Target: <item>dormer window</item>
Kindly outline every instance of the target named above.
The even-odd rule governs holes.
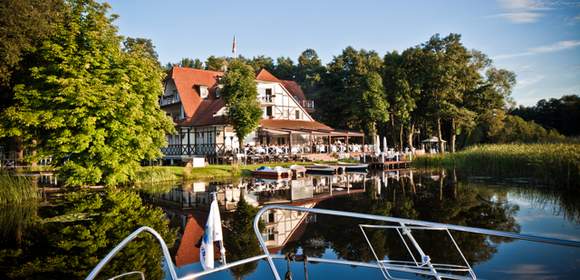
[[[221,96],[221,90],[223,89],[223,85],[218,85],[215,90],[215,96],[216,98],[220,98]]]
[[[201,98],[205,99],[208,98],[209,94],[209,91],[207,86],[199,85],[198,87],[198,91]]]

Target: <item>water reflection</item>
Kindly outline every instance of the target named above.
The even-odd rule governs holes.
[[[151,193],[147,196],[157,204],[169,206],[166,211],[182,217],[176,220],[189,221],[181,226],[185,230],[180,247],[190,248],[202,235],[201,229],[205,221],[203,217],[192,220],[192,213],[201,213],[209,207],[209,192],[217,192],[220,206],[224,212],[224,224],[227,228],[225,235],[236,236],[233,240],[245,240],[243,244],[228,244],[228,258],[235,260],[252,256],[260,253],[250,227],[234,228],[231,224],[243,220],[249,227],[252,219],[251,214],[243,219],[234,212],[242,196],[248,205],[256,207],[273,203],[281,203],[307,207],[315,207],[431,221],[516,232],[522,229],[517,217],[521,206],[511,198],[516,194],[521,194],[521,189],[475,184],[467,181],[453,171],[442,170],[420,171],[409,170],[397,172],[384,172],[369,174],[348,174],[340,176],[309,176],[295,180],[272,180],[246,179],[225,183],[192,182],[177,186],[164,193]],[[357,261],[371,261],[375,260],[357,225],[362,222],[350,219],[300,213],[288,211],[270,211],[262,217],[262,233],[270,252],[299,253],[314,257],[330,256]],[[452,234],[471,265],[476,265],[488,262],[497,254],[501,244],[509,244],[513,240],[463,233]],[[417,232],[414,236],[435,263],[461,264],[460,255],[453,249],[453,245],[447,237],[432,233]],[[368,234],[379,258],[407,260],[411,258],[395,232],[386,230],[370,230]],[[255,272],[256,264],[250,264],[231,273],[236,279]],[[188,228],[190,222],[195,222],[198,236],[186,245],[183,241],[190,238]],[[526,199],[533,199],[532,195],[545,198],[543,189],[527,189]],[[577,204],[568,204],[568,212],[577,213]],[[197,262],[197,255],[190,263],[178,262],[182,266]]]
[[[1,212],[22,221],[7,231],[3,230],[6,244],[2,243],[0,258],[0,279],[83,279],[103,256],[107,254],[116,244],[141,225],[147,225],[157,229],[171,245],[176,234],[169,227],[162,211],[143,205],[138,195],[129,191],[116,191],[112,190],[98,193],[88,192],[76,192],[67,194],[62,202],[51,206],[43,207],[37,212],[28,208],[24,211]],[[162,258],[159,248],[151,237],[146,236],[130,244],[108,264],[100,277],[107,277],[134,270],[143,271],[149,278],[160,279],[164,277]],[[7,219],[2,218],[0,227],[4,229],[8,225],[14,225],[13,218]],[[14,240],[22,241],[14,246],[5,246]]]
[[[199,271],[199,241],[202,235],[212,192],[216,192],[222,212],[228,261],[233,261],[261,254],[252,227],[252,221],[257,208],[265,204],[278,203],[415,219],[517,232],[559,235],[563,237],[579,236],[580,199],[576,193],[534,188],[519,188],[472,180],[467,176],[446,170],[408,171],[399,172],[353,173],[337,176],[308,176],[294,180],[278,180],[243,179],[227,182],[191,182],[144,186],[138,194],[130,190],[118,191],[69,193],[62,199],[38,206],[2,208],[0,214],[0,279],[30,279],[83,278],[105,254],[123,238],[139,226],[148,225],[161,232],[170,247],[180,274]],[[270,252],[298,253],[313,257],[338,258],[360,261],[371,261],[375,259],[357,224],[365,221],[285,211],[270,211],[262,217],[261,230]],[[534,263],[518,263],[518,252],[528,252],[534,247],[509,240],[462,233],[452,234],[471,264],[487,270],[482,275],[488,278],[502,278],[505,268],[520,267]],[[129,246],[106,267],[103,277],[133,270],[145,271],[147,278],[161,279],[165,277],[161,253],[152,238],[144,237]],[[396,232],[387,230],[368,230],[369,238],[380,259],[411,259]],[[461,259],[443,236],[418,232],[414,236],[434,262],[457,264]],[[580,254],[551,248],[536,250],[539,259],[542,254],[550,255],[550,260],[540,259],[540,265],[568,266],[565,277],[578,272],[577,264]],[[218,279],[239,278],[269,275],[269,268],[254,262],[229,271],[231,275],[219,275]],[[341,278],[355,278],[359,270],[347,270]],[[326,274],[316,274],[315,266],[311,271],[313,279],[324,279]]]

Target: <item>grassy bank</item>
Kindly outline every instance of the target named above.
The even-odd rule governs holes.
[[[0,205],[11,204],[19,204],[30,201],[36,201],[39,197],[39,193],[36,185],[34,185],[29,177],[19,176],[15,176],[4,172],[0,172]]]
[[[240,177],[243,176],[250,176],[252,171],[263,165],[288,167],[294,164],[306,164],[301,162],[285,162],[287,163],[263,164],[253,164],[243,165],[239,164],[227,165],[209,165],[205,167],[195,168],[190,168],[178,166],[152,166],[142,167],[137,173],[136,179],[134,181],[135,184],[151,183],[176,180],[216,180]]]
[[[561,187],[580,187],[580,144],[494,144],[488,145],[475,146],[453,154],[437,155],[432,156],[428,155],[415,158],[413,165],[417,167],[436,167],[455,168],[469,175],[503,177],[528,177],[536,179],[540,183]]]

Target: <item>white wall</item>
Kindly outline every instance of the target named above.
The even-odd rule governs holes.
[[[310,121],[314,120],[312,118],[283,87],[281,84],[277,83],[257,82],[258,94],[258,99],[262,102],[263,114],[263,118],[268,118],[266,111],[266,106],[270,106],[261,101],[266,97],[266,89],[272,89],[273,99],[273,109],[272,111],[274,119],[299,120]],[[296,119],[296,110],[300,111],[300,115],[298,119]]]

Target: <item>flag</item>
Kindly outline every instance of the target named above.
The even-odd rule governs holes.
[[[237,50],[237,43],[235,35],[234,34],[232,48],[232,52],[234,56],[235,57]]]
[[[223,240],[222,227],[220,215],[217,200],[214,193],[214,198],[210,206],[210,209],[204,232],[200,249],[200,261],[203,268],[205,270],[214,268],[214,242],[220,242],[222,258],[222,261],[225,262],[225,250],[223,246]]]

